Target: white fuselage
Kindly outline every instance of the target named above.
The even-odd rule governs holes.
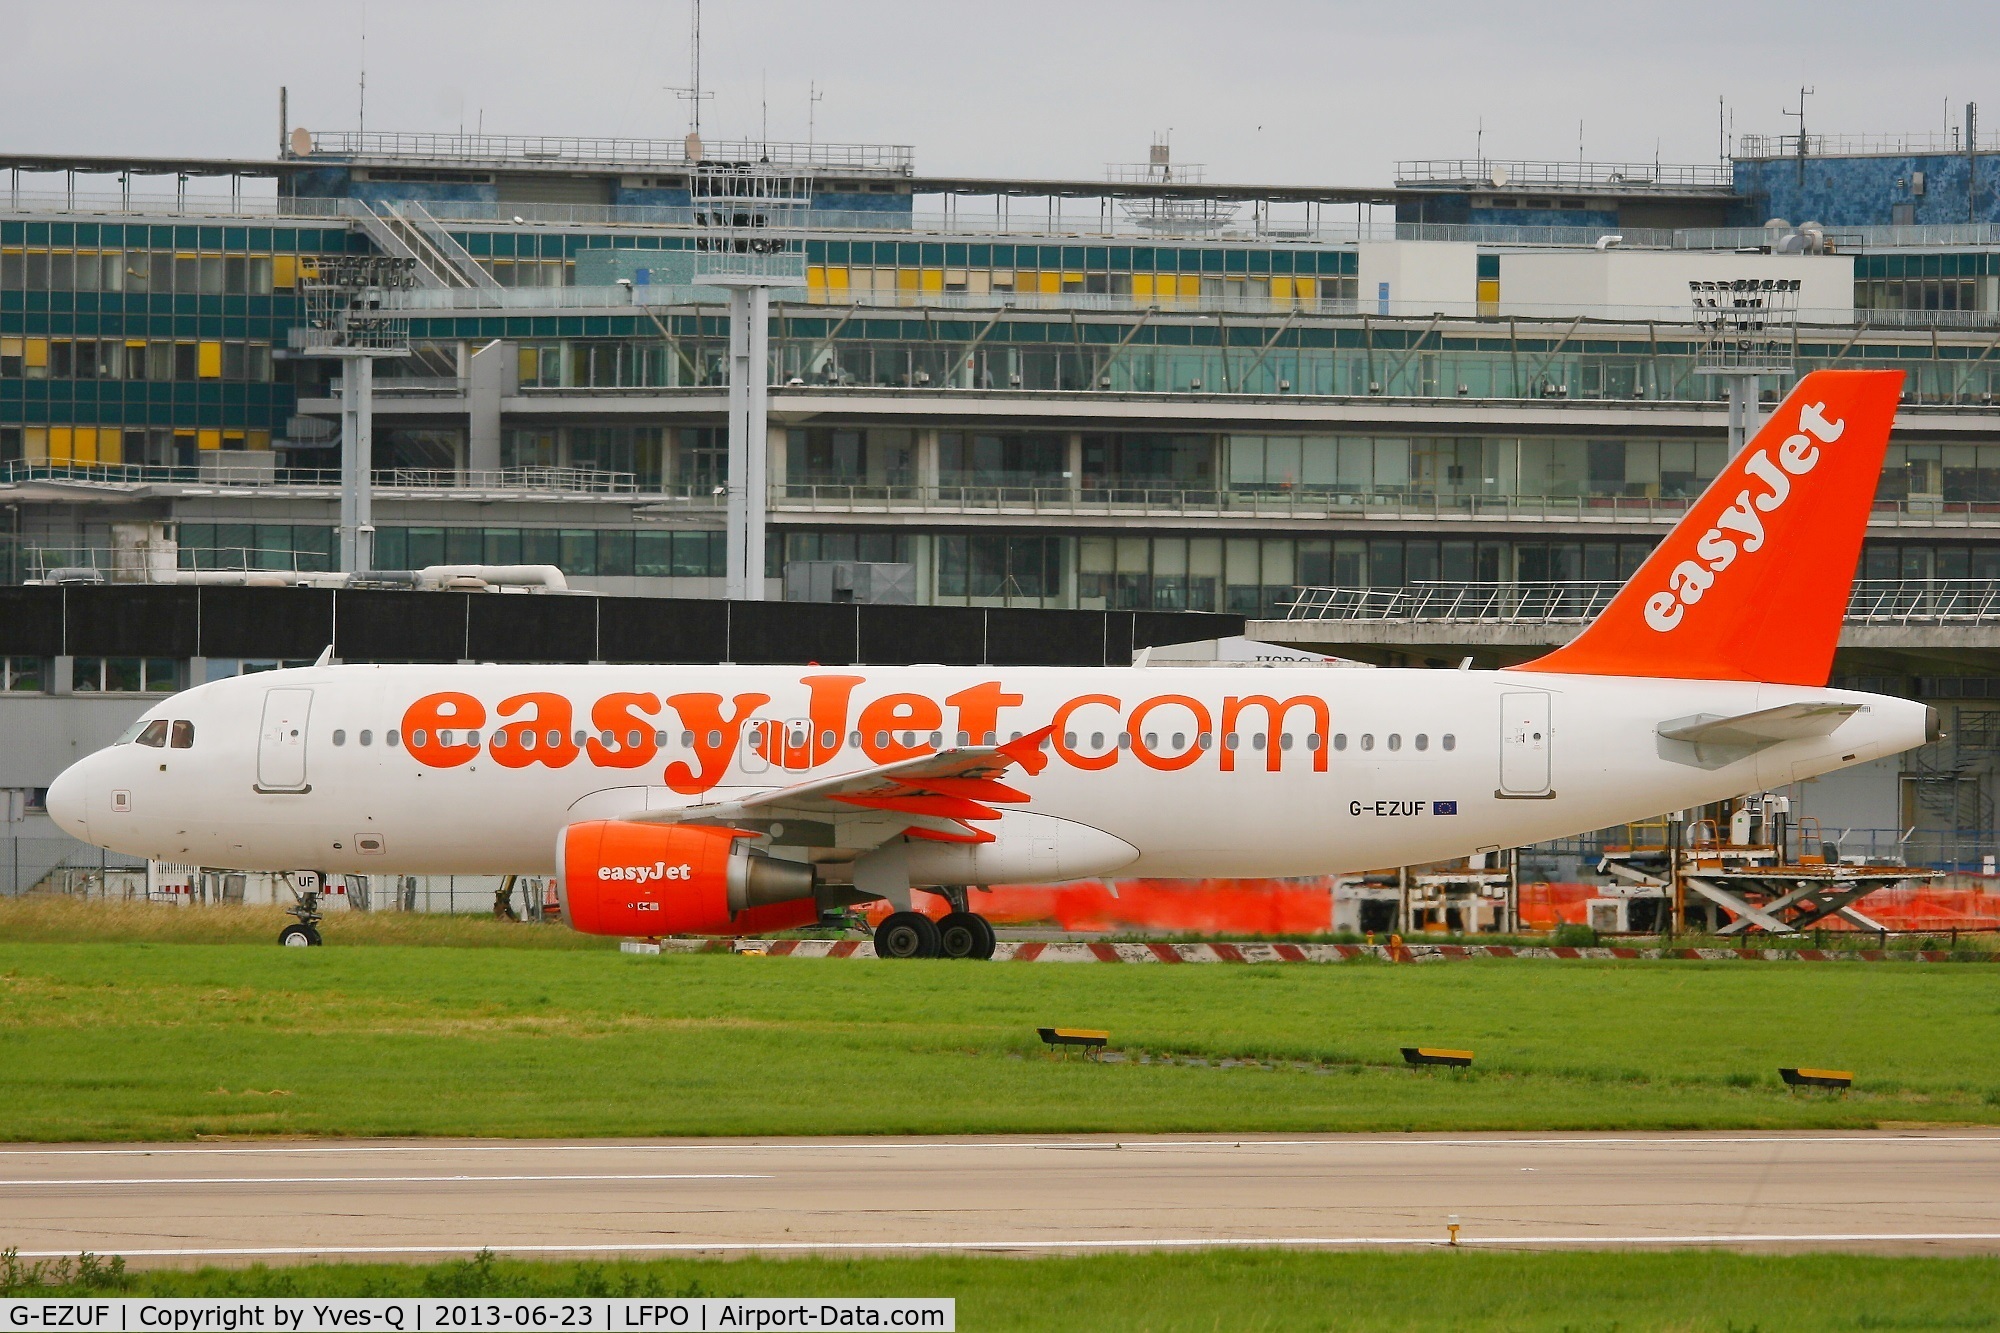
[[[1018,807],[1114,834],[1140,853],[1118,873],[1168,877],[1314,875],[1417,862],[1546,840],[1802,779],[1924,743],[1927,710],[1907,700],[1802,686],[1498,672],[1302,667],[1068,668],[340,665],[218,680],[160,702],[146,717],[192,723],[192,745],[119,744],[79,761],[50,792],[50,812],[79,838],[123,853],[219,867],[364,873],[550,873],[560,829],[575,821],[719,800],[865,768],[940,744],[1000,742],[1057,722],[1048,765],[1036,776],[1015,769],[1006,780],[1031,798]],[[1832,699],[1862,705],[1829,734],[1742,752],[1703,752],[1656,734],[1663,723]],[[453,728],[463,760],[446,767],[419,761],[409,742],[420,701],[447,694],[477,701],[479,725]],[[745,714],[822,745],[777,746],[778,763],[734,740]],[[563,745],[494,750],[493,728],[539,713]],[[809,680],[847,677],[837,716]],[[613,715],[601,702],[615,693],[660,701]],[[1243,699],[1290,701],[1281,725]]]

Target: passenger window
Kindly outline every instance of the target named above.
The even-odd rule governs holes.
[[[1441,739],[1442,747],[1446,751],[1451,751],[1455,749],[1455,735],[1448,733],[1443,735]]]
[[[1387,738],[1387,748],[1391,751],[1398,751],[1401,747],[1401,738],[1400,734],[1392,733]]]
[[[392,748],[398,746],[400,742],[400,735],[398,729],[389,729],[385,734],[385,743]]]
[[[1312,733],[1307,736],[1306,744],[1309,751],[1317,752],[1321,747],[1322,742],[1319,733]]]
[[[1360,738],[1360,748],[1364,751],[1371,751],[1374,747],[1374,738],[1372,734],[1362,734]]]
[[[1337,751],[1344,751],[1347,747],[1347,738],[1345,733],[1336,733],[1333,738],[1333,748]]]
[[[168,722],[164,719],[155,719],[146,725],[134,739],[136,743],[154,748],[160,748],[166,745],[168,734]]]
[[[1419,751],[1424,751],[1428,749],[1429,741],[1427,734],[1419,733],[1414,738],[1414,747]]]
[[[336,729],[332,732],[331,739],[334,746],[344,746],[346,739],[346,732],[341,729]]]
[[[360,745],[366,747],[372,745],[373,733],[369,730],[362,730],[358,737]]]
[[[178,720],[171,723],[171,748],[180,749],[188,749],[193,747],[195,734],[194,724],[190,721]]]

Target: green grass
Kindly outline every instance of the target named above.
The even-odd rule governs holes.
[[[1827,1254],[1746,1256],[1712,1252],[1523,1254],[1488,1252],[1377,1254],[1246,1251],[1022,1259],[995,1257],[530,1263],[486,1258],[427,1266],[318,1265],[289,1268],[100,1275],[96,1284],[68,1288],[160,1296],[925,1296],[955,1298],[959,1329],[1341,1330],[1548,1330],[1566,1333],[1654,1330],[1778,1333],[1782,1330],[2000,1329],[2000,1258],[1889,1258]]]
[[[713,955],[636,957],[601,950],[343,947],[306,950],[250,945],[0,943],[0,1140],[169,1139],[218,1134],[662,1135],[1854,1127],[1901,1123],[2000,1123],[2000,998],[1986,968],[1723,962],[1525,962],[1224,966],[884,963]],[[1032,1030],[1047,1023],[1108,1028],[1130,1064],[1045,1056]],[[1791,1063],[1856,1071],[1853,1094],[1788,1093],[1775,1070]],[[1396,1052],[1406,1043],[1471,1047],[1479,1057],[1472,1071],[1406,1071]],[[1136,1062],[1145,1054],[1261,1062],[1238,1068]]]

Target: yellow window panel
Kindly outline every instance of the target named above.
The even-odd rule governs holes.
[[[264,430],[253,430],[248,433],[248,447],[255,451],[269,451],[271,447],[271,432]]]
[[[98,447],[98,432],[96,428],[86,427],[76,427],[73,434],[72,447],[72,458],[78,464],[99,462]]]
[[[922,290],[929,292],[942,292],[944,288],[944,274],[942,270],[928,269],[922,270],[921,277]]]
[[[23,460],[30,463],[43,463],[49,460],[49,447],[48,432],[46,428],[30,427],[23,430]]]
[[[1058,294],[1062,291],[1062,274],[1058,272],[1047,272],[1039,275],[1040,279],[1040,289],[1043,293]]]
[[[196,432],[198,448],[202,450],[220,450],[222,443],[222,432],[218,429],[203,429]]]
[[[277,288],[291,288],[296,285],[297,273],[297,256],[280,254],[274,256],[272,261],[273,285]]]
[[[1200,275],[1181,275],[1179,281],[1180,293],[1183,298],[1198,298],[1200,294]]]
[[[1279,276],[1273,276],[1270,280],[1270,294],[1273,301],[1287,302],[1292,299],[1292,281],[1289,277]]]
[[[1306,277],[1298,277],[1293,279],[1295,293],[1300,300],[1307,301],[1314,299],[1317,293],[1317,279]]]
[[[48,456],[51,463],[67,464],[73,461],[73,427],[51,427],[48,433]]]
[[[222,363],[222,348],[220,342],[200,342],[197,363],[197,374],[199,378],[220,378]]]
[[[808,290],[823,290],[826,284],[826,269],[822,266],[812,265],[807,268],[806,279]]]
[[[1132,276],[1132,294],[1134,298],[1151,298],[1154,290],[1153,275],[1149,274],[1137,273]]]
[[[847,290],[850,285],[850,279],[849,270],[843,266],[824,269],[825,284],[829,290]]]
[[[98,431],[97,447],[98,461],[108,464],[120,464],[124,462],[123,439],[123,432],[115,428],[103,428]]]
[[[532,348],[518,348],[517,353],[517,374],[521,380],[531,382],[537,379],[539,363],[537,350]]]
[[[898,290],[913,291],[919,290],[921,274],[919,270],[900,270],[895,271]]]
[[[48,364],[48,340],[38,338],[27,338],[25,344],[25,365],[30,368],[46,368]]]

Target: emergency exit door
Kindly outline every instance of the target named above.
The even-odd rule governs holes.
[[[1543,797],[1551,795],[1551,760],[1550,695],[1544,691],[1504,693],[1501,699],[1501,747],[1499,795],[1503,797]]]
[[[268,792],[302,792],[308,789],[306,756],[309,715],[313,691],[303,688],[275,688],[266,691],[259,740],[257,789]]]

